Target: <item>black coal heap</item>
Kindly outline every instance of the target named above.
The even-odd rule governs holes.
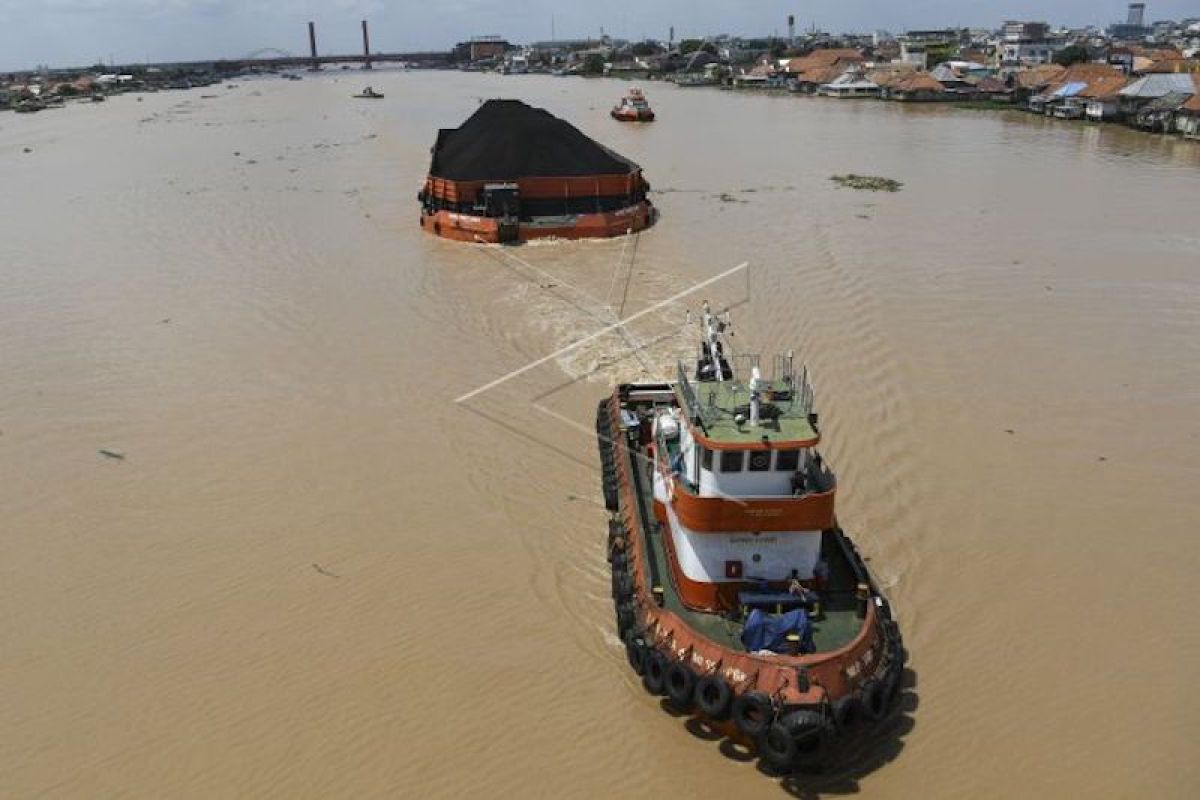
[[[458,128],[440,130],[429,174],[435,177],[454,181],[509,180],[531,177],[564,177],[598,175],[625,175],[638,169],[637,165],[596,142],[565,121],[555,117],[543,109],[532,107],[518,100],[488,100]]]

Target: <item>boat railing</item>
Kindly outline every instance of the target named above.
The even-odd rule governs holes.
[[[790,354],[774,356],[770,377],[764,377],[763,399],[774,404],[789,418],[805,417],[812,413],[814,408],[814,396],[806,366],[802,366],[799,375],[795,372],[794,358]],[[715,401],[715,393],[710,393],[707,402],[702,402],[698,394],[701,388],[690,377],[682,361],[677,363],[677,381],[684,404],[692,418],[698,418],[704,426],[732,417],[736,413],[734,409],[721,408]],[[761,366],[761,357],[757,354],[738,354],[727,357],[734,376],[728,383],[738,390],[748,388],[750,369]]]

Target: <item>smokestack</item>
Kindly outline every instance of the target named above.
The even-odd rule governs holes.
[[[362,28],[363,52],[365,59],[363,68],[368,70],[372,68],[370,57],[370,48],[368,24],[367,20],[362,20],[361,26]]]
[[[789,45],[794,45],[795,37],[795,20],[794,15],[788,15],[787,21],[788,27],[788,37]]]
[[[1130,3],[1128,7],[1128,15],[1127,22],[1129,25],[1141,27],[1144,25],[1144,17],[1145,3]]]
[[[308,30],[311,56],[312,62],[311,67],[314,71],[319,68],[317,60],[317,49],[315,31],[315,23],[309,20],[308,25]]]

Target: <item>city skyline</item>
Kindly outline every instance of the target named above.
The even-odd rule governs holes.
[[[902,7],[876,0],[816,0],[805,3],[783,0],[738,4],[713,0],[663,0],[651,6],[631,0],[612,0],[602,5],[531,0],[516,8],[499,0],[445,0],[436,6],[381,0],[87,0],[0,0],[0,70],[30,69],[40,64],[67,67],[104,62],[129,63],[238,58],[265,47],[301,54],[307,53],[306,21],[317,23],[319,49],[324,53],[354,53],[360,51],[359,19],[371,20],[373,51],[382,52],[441,50],[476,35],[495,34],[516,42],[598,36],[602,30],[615,37],[664,39],[673,25],[677,39],[724,33],[739,35],[785,35],[787,15],[796,16],[797,31],[814,26],[829,32],[862,32],[955,26],[997,29],[1005,19],[1042,19],[1054,25],[1102,26],[1124,19],[1128,3],[1121,0],[1059,0],[1047,3],[1034,0],[970,1],[917,0]],[[1200,15],[1196,0],[1153,0],[1147,4],[1146,21]]]

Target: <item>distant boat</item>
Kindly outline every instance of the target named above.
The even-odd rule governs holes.
[[[354,98],[361,99],[382,99],[386,96],[383,93],[375,91],[372,87],[368,86],[361,93],[353,95]]]
[[[618,121],[649,122],[655,119],[654,113],[640,88],[632,88],[616,107],[611,110],[611,116]]]
[[[41,101],[37,99],[26,99],[18,102],[14,107],[15,113],[34,113],[45,109],[46,105]]]

